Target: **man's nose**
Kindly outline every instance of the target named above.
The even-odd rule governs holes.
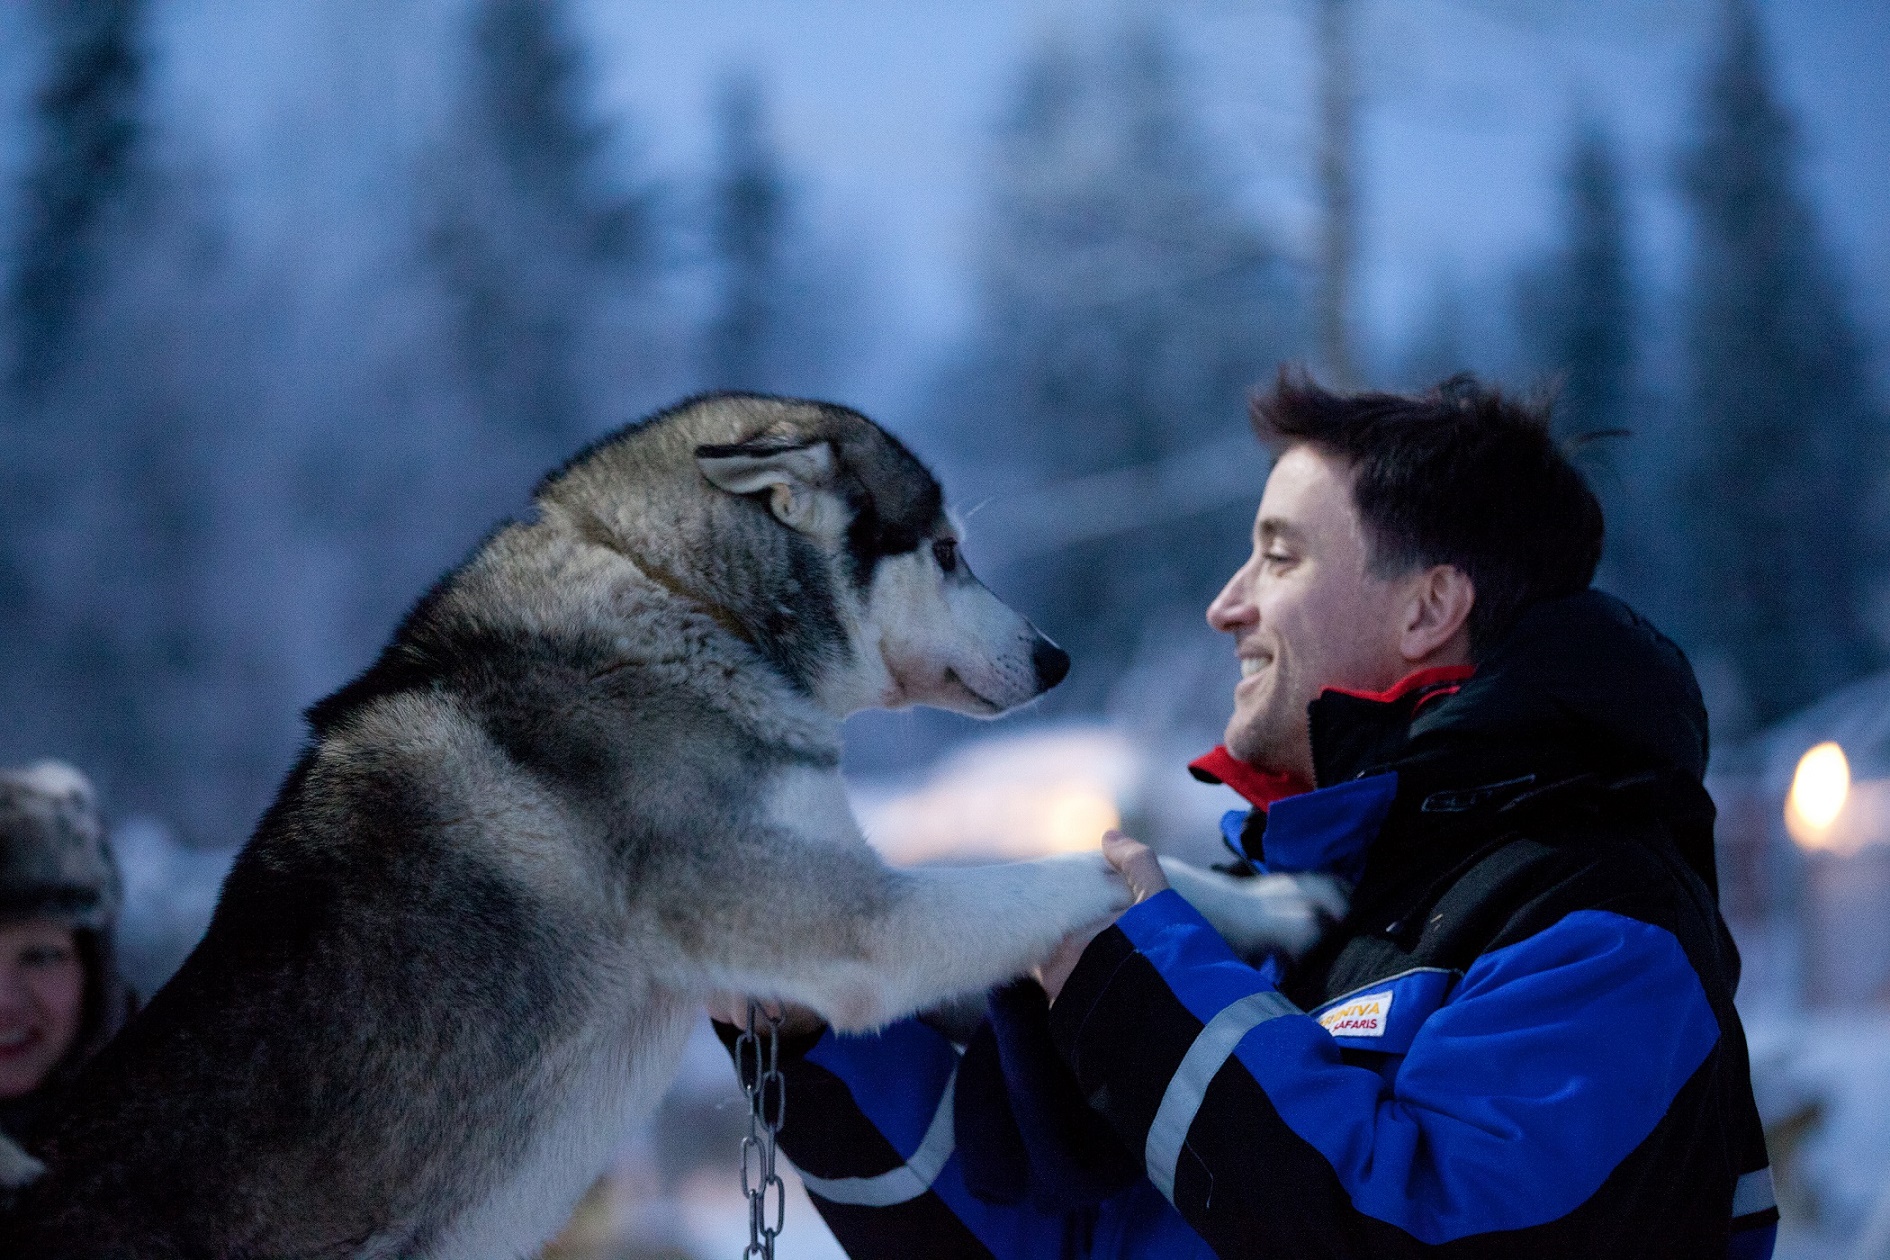
[[[1244,580],[1248,567],[1244,565],[1234,573],[1206,609],[1206,621],[1216,632],[1229,633],[1254,620],[1254,610],[1246,595],[1246,584]]]

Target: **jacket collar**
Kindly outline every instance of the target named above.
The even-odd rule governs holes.
[[[1228,785],[1256,808],[1251,819],[1230,815],[1223,827],[1229,846],[1242,858],[1273,872],[1329,871],[1356,881],[1398,791],[1396,773],[1360,774],[1372,752],[1401,744],[1416,711],[1429,701],[1454,693],[1475,670],[1463,666],[1422,669],[1381,693],[1329,688],[1314,702],[1313,711],[1336,703],[1346,711],[1342,728],[1356,745],[1345,758],[1337,748],[1322,750],[1315,721],[1315,761],[1320,785],[1315,789],[1292,775],[1264,771],[1236,759],[1223,745],[1189,763],[1189,770],[1197,780]]]
[[[1405,749],[1413,721],[1428,704],[1456,694],[1477,672],[1473,665],[1435,667],[1414,672],[1387,690],[1376,692],[1337,688],[1324,689],[1308,708],[1316,782],[1322,788],[1340,784],[1390,764]]]
[[[1313,702],[1312,713],[1338,705],[1343,712],[1334,712],[1323,741],[1318,720],[1314,725],[1314,754],[1319,787],[1328,787],[1356,776],[1366,763],[1359,760],[1359,754],[1402,742],[1415,713],[1429,702],[1455,693],[1475,672],[1474,666],[1439,666],[1412,673],[1382,693],[1329,687]],[[1313,787],[1291,774],[1262,770],[1237,759],[1222,744],[1190,762],[1187,769],[1198,781],[1229,786],[1255,807],[1265,811],[1278,801],[1307,792]]]
[[[1227,785],[1258,809],[1266,809],[1278,800],[1307,791],[1310,786],[1291,774],[1265,771],[1237,759],[1222,744],[1190,762],[1188,768],[1192,776],[1200,782]]]

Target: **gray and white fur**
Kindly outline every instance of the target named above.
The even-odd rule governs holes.
[[[531,1254],[558,1228],[622,1134],[662,1096],[705,995],[728,990],[811,1007],[840,1029],[865,1029],[1025,972],[1068,933],[1123,908],[1126,889],[1096,854],[981,868],[894,870],[878,859],[851,816],[839,776],[840,720],[863,707],[929,704],[987,717],[1025,703],[1062,678],[1068,658],[968,573],[934,479],[900,443],[855,411],[741,394],[695,399],[598,442],[540,484],[533,519],[504,526],[419,602],[371,670],[309,711],[313,739],[231,872],[203,943],[72,1092],[80,1101],[38,1150],[50,1165],[15,1225],[15,1254],[42,1257],[513,1257]],[[1234,897],[1216,911],[1291,945],[1311,901]]]

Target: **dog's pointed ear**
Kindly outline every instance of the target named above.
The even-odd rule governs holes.
[[[710,484],[737,496],[767,493],[771,512],[779,521],[796,530],[818,536],[836,536],[845,529],[845,509],[833,493],[834,454],[831,445],[824,441],[791,445],[759,440],[741,444],[697,446],[695,454],[698,467]]]

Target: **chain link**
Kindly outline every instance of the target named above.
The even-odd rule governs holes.
[[[748,1006],[746,1029],[735,1039],[735,1058],[739,1081],[749,1104],[749,1132],[741,1143],[741,1186],[749,1208],[750,1238],[742,1260],[774,1260],[775,1241],[784,1224],[785,1186],[777,1171],[777,1137],[785,1118],[785,1084],[779,1068],[779,1034],[781,1019],[769,1014],[751,999]],[[772,1192],[772,1224],[767,1210]]]

